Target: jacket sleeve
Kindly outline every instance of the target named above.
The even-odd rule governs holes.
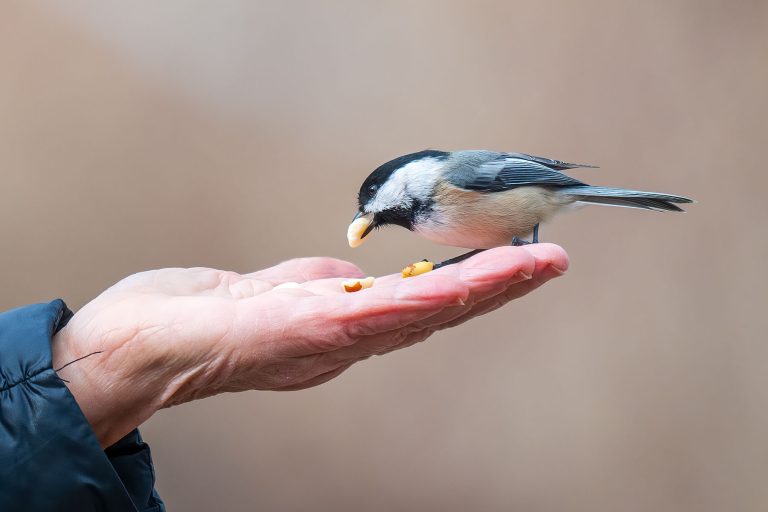
[[[0,314],[0,508],[5,511],[96,511],[125,512],[165,511],[164,505],[154,490],[154,472],[149,449],[135,430],[106,450],[102,449],[91,428],[65,384],[52,368],[51,342],[54,334],[66,324],[72,314],[60,299],[50,303],[27,306]]]

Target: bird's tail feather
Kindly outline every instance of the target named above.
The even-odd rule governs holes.
[[[685,197],[659,193],[583,185],[561,188],[560,192],[571,196],[577,201],[588,203],[630,207],[660,211],[684,211],[674,203],[693,203],[691,199]]]

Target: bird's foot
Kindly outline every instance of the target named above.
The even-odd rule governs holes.
[[[512,238],[511,245],[514,246],[521,246],[528,245],[533,243],[535,242],[526,241],[516,236]]]
[[[514,236],[511,242],[511,246],[520,246],[539,243],[538,234],[539,228],[539,224],[536,224],[533,229],[533,238],[530,242],[522,239],[516,236]]]

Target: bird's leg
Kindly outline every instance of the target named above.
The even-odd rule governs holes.
[[[453,258],[448,259],[442,262],[436,263],[432,269],[438,269],[438,268],[452,264],[458,263],[467,259],[485,250],[486,249],[477,249],[472,251],[471,251]]]
[[[538,234],[539,228],[539,224],[536,224],[533,229],[533,240],[530,242],[522,239],[516,236],[514,236],[511,242],[511,246],[520,246],[539,243]]]

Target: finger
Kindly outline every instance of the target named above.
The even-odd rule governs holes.
[[[520,291],[519,297],[539,286],[551,278],[563,274],[568,267],[568,256],[562,248],[553,244],[532,244],[524,247],[503,247],[483,252],[460,264],[462,278],[470,283],[471,303],[477,304],[507,292],[510,287]],[[436,317],[426,327],[433,325],[440,320],[440,316],[447,316],[451,312],[447,312]],[[529,283],[525,286],[517,287],[517,283]]]
[[[315,306],[324,314],[324,320],[332,324],[340,325],[350,337],[354,338],[398,329],[436,313],[449,305],[459,304],[467,300],[469,293],[467,286],[459,280],[447,275],[426,275],[416,279],[407,279],[381,286],[377,286],[355,293],[323,297],[319,297]]]
[[[534,257],[524,251],[516,251],[513,258],[496,261],[495,257],[480,259],[473,262],[466,262],[464,266],[457,265],[452,268],[440,268],[430,275],[442,275],[465,280],[470,287],[470,301],[481,300],[487,296],[499,293],[509,281],[505,280],[512,273],[512,279],[519,280],[529,279],[534,266]],[[322,279],[300,283],[298,288],[312,292],[319,295],[325,295],[342,293],[344,281],[355,278],[351,276]],[[380,287],[390,285],[395,285],[404,279],[401,275],[391,274],[375,280],[374,286]],[[421,275],[407,279],[412,280],[421,278]],[[493,272],[488,273],[486,267],[492,268]]]
[[[497,309],[514,298],[520,297],[531,291],[544,282],[539,275],[540,282],[533,286],[529,285],[534,279],[517,280],[497,293],[474,304],[466,304],[449,306],[423,319],[414,322],[400,329],[365,338],[356,344],[337,352],[335,362],[346,361],[350,359],[379,355],[410,346],[424,340],[436,331],[452,326],[459,325],[473,318]]]
[[[469,313],[476,304],[484,302],[503,293],[513,285],[530,280],[536,270],[536,259],[528,252],[514,249],[509,252],[506,247],[504,250],[489,253],[483,257],[476,256],[457,266],[459,275],[464,276],[469,285],[470,296],[465,307],[448,307],[432,316],[416,323],[413,327],[417,330],[436,327],[459,318]],[[502,257],[511,252],[513,257],[506,258]],[[493,269],[490,273],[485,271],[488,267]]]
[[[549,243],[538,243],[522,246],[521,248],[532,255],[536,261],[536,269],[541,269],[549,265],[563,273],[569,268],[569,259],[565,250],[561,247],[557,245]]]
[[[503,293],[510,287],[530,280],[535,273],[554,263],[567,269],[567,256],[561,248],[547,243],[543,249],[528,251],[518,247],[503,247],[485,251],[463,262],[412,278],[402,279],[378,287],[358,293],[368,292],[409,283],[416,285],[429,279],[442,278],[458,280],[467,286],[467,294],[460,299],[463,303],[482,302]],[[415,315],[404,315],[390,319],[395,327],[386,330],[406,329],[410,332],[439,326],[451,322],[459,321],[471,311],[471,307],[463,307],[455,302],[449,303],[440,308],[432,308],[431,312],[420,311]],[[374,325],[380,330],[357,331],[364,334],[374,334],[382,331],[383,323],[379,322]],[[523,288],[529,292],[533,287]]]
[[[324,257],[309,257],[292,259],[266,269],[243,275],[246,277],[268,282],[273,285],[288,282],[294,282],[301,283],[314,280],[335,277],[357,278],[364,277],[364,273],[356,265],[340,259]]]
[[[547,265],[535,273],[533,278],[529,280],[511,285],[507,290],[495,296],[473,305],[469,309],[464,315],[457,316],[441,325],[432,326],[436,329],[441,330],[459,325],[471,319],[491,312],[503,306],[511,301],[522,297],[533,291],[548,281],[559,276],[563,275],[564,271],[553,265]]]
[[[465,304],[457,306],[449,306],[429,317],[414,323],[412,327],[414,331],[425,329],[436,329],[443,325],[458,319],[465,317],[478,309],[482,305],[492,301],[496,298],[505,294],[510,287],[529,281],[532,277],[517,273],[511,280],[506,283],[496,285],[490,290],[486,290],[478,300],[470,300]]]
[[[415,282],[402,281],[385,287],[368,289],[352,294],[339,294],[328,296],[299,296],[310,292],[300,289],[277,290],[240,303],[240,317],[256,323],[252,329],[261,333],[273,331],[278,342],[268,348],[286,357],[293,357],[324,353],[354,344],[362,337],[397,329],[431,315],[450,304],[457,304],[467,297],[467,287],[459,281],[441,275]],[[287,318],[284,312],[279,315],[264,315],[266,308],[279,310],[284,309],[288,312]]]
[[[518,273],[513,274],[500,290],[495,293],[488,295],[477,303],[464,306],[450,306],[401,329],[367,338],[352,346],[344,348],[331,355],[336,363],[362,358],[375,354],[380,354],[406,347],[425,339],[434,331],[458,325],[499,308],[510,301],[526,295],[554,277],[562,275],[568,266],[567,254],[559,247],[547,244],[547,246],[529,252],[533,258],[532,276],[528,279]],[[486,264],[482,263],[478,267],[484,268]]]
[[[451,276],[465,281],[470,285],[471,301],[478,301],[501,292],[502,288],[515,276],[520,280],[529,278],[534,268],[535,259],[531,253],[518,246],[491,249],[478,254],[460,263],[443,267],[428,274]],[[284,281],[293,281],[301,284],[300,288],[319,295],[337,294],[343,292],[343,284],[345,280],[363,277],[362,271],[349,262],[327,258],[304,258],[289,261],[267,270],[249,275],[256,277],[277,271],[283,266],[289,266],[289,271],[295,271],[295,267],[305,267],[310,269],[320,261],[322,265],[330,261],[337,264],[332,272],[323,274],[318,273],[313,276],[305,273],[304,279],[284,279]],[[379,287],[399,282],[404,279],[398,274],[391,274],[376,279],[375,286]],[[409,280],[420,279],[420,275],[409,279]]]
[[[522,250],[518,247],[501,247],[481,252],[459,264],[460,278],[470,286],[471,302],[477,302],[498,294],[512,284],[530,279],[535,270],[536,260],[529,252]]]
[[[312,294],[324,296],[329,295],[334,295],[342,293],[347,293],[344,288],[344,284],[348,281],[360,278],[352,276],[346,277],[338,277],[314,280],[301,283],[296,283],[292,286],[284,288],[279,288],[279,290],[300,290],[307,293],[300,294],[304,296]],[[390,277],[395,279],[389,279],[375,278],[374,285],[378,288],[385,286],[395,286],[404,279],[400,276],[391,275],[385,277]]]
[[[533,256],[535,261],[532,279],[512,284],[503,292],[473,305],[463,316],[458,316],[440,326],[434,326],[438,329],[443,329],[459,325],[471,319],[491,312],[511,301],[526,295],[551,279],[563,275],[570,265],[567,253],[559,246],[552,244],[532,244],[521,248]]]
[[[471,296],[470,300],[481,300],[486,297],[500,292],[511,279],[523,280],[529,278],[534,269],[535,260],[532,254],[517,247],[509,247],[491,248],[461,262],[445,266],[431,272],[407,279],[412,280],[419,279],[427,275],[447,275],[463,281],[470,287]],[[400,275],[394,274],[377,279],[377,284],[381,285],[403,279]]]
[[[508,291],[512,289],[518,290],[514,294],[521,296],[525,294],[521,292],[522,288],[529,291],[534,288],[524,286],[533,279],[525,278],[520,282],[518,273],[513,277],[509,286],[502,287],[500,291],[474,304],[463,304],[448,306],[427,317],[415,321],[398,329],[366,337],[352,346],[344,347],[328,354],[331,364],[337,364],[368,357],[372,355],[380,355],[407,347],[424,340],[438,330],[463,323],[476,316],[483,314],[499,307],[512,299],[506,297]]]

